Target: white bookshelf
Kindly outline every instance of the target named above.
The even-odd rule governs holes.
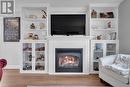
[[[26,7],[22,7],[22,13],[21,11],[22,15],[22,19],[21,19],[22,21],[22,25],[21,23],[22,27],[22,31],[20,32],[22,32],[21,36],[21,40],[44,40],[44,39],[48,34],[48,15],[47,10],[48,10],[47,6],[43,7],[45,6],[41,7],[37,6],[38,7],[34,6],[30,7],[26,6],[28,7],[24,6]],[[30,34],[32,34],[32,38],[31,36]]]
[[[90,20],[90,25],[89,23],[90,31],[90,36],[92,37],[91,44],[91,59],[90,64],[91,68],[90,69],[90,73],[98,73],[98,59],[105,56],[117,54],[118,52],[118,3],[117,5],[106,3],[108,4],[101,3],[103,4],[99,3],[101,4],[90,4],[89,8]]]
[[[21,7],[21,28],[22,26],[21,33],[21,67],[20,72],[23,73],[47,73],[48,68],[47,70],[48,65],[47,60],[48,62],[47,55],[47,42],[46,38],[48,35],[48,4],[41,4],[39,3],[33,4],[29,3],[31,4],[26,4]]]

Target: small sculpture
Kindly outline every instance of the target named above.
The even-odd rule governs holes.
[[[108,22],[107,24],[109,29],[110,28],[112,27],[111,22]]]
[[[39,38],[37,34],[35,34],[33,38],[34,40],[38,40]]]
[[[97,40],[101,40],[102,35],[98,35],[97,38]]]
[[[35,15],[29,15],[29,18],[32,19],[36,19],[38,17]]]
[[[93,18],[97,18],[97,12],[93,9],[91,13],[91,17]]]
[[[47,15],[46,11],[42,10],[41,11],[43,12],[42,19],[46,18],[47,16]]]
[[[28,35],[27,39],[33,39],[33,33],[28,33]]]
[[[44,16],[43,14],[42,19],[46,18],[45,14]]]
[[[40,23],[40,25],[39,23],[40,29],[44,29],[45,25],[44,23]]]
[[[35,29],[35,26],[33,22],[30,26],[30,29]]]
[[[32,54],[30,52],[28,56],[29,57],[29,61],[32,61]]]

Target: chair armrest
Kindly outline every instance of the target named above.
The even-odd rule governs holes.
[[[0,59],[0,68],[4,68],[7,64],[7,61],[4,59]]]
[[[102,66],[109,65],[113,63],[116,57],[116,55],[112,55],[104,57],[103,57],[99,59],[99,61],[101,65]]]
[[[130,85],[130,63],[129,65],[129,87]]]

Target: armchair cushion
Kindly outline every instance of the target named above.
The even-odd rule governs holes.
[[[111,56],[106,56],[99,59],[99,63],[100,62],[102,66],[110,65],[113,64],[116,58],[116,55],[109,55]]]
[[[117,54],[113,63],[105,66],[106,68],[111,70],[117,73],[117,74],[124,75],[128,75],[129,73],[129,69],[128,69],[130,62],[130,55],[122,54],[118,54],[118,56]]]
[[[100,70],[100,72],[105,73],[108,77],[112,77],[112,78],[120,81],[121,82],[125,83],[129,83],[129,81],[128,77],[129,79],[128,75],[122,75],[118,74],[112,70],[105,67],[103,67],[101,72]],[[100,73],[100,74],[101,74],[102,73]],[[119,86],[118,85],[118,87],[119,87]]]
[[[107,65],[105,66],[106,68],[111,70],[117,73],[118,74],[123,75],[124,76],[129,74],[129,69],[126,69],[116,65],[117,64],[113,64],[111,65]]]
[[[130,87],[130,55],[120,54],[116,54],[118,55],[113,55],[104,57],[100,59],[99,60],[99,77],[110,84],[115,87]]]

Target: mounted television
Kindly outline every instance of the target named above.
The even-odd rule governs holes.
[[[68,35],[66,36],[73,35],[86,35],[85,31],[86,21],[86,15],[84,14],[52,14],[51,17],[51,35]]]

